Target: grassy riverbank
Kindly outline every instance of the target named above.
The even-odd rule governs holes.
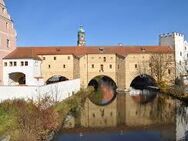
[[[55,102],[50,99],[52,98],[44,98],[36,103],[30,100],[27,101],[23,100],[8,100],[1,103],[0,104],[0,136],[5,135],[10,135],[12,141],[39,141],[46,140],[51,132],[59,130],[63,123],[66,116],[70,111],[75,112],[81,108],[85,100],[88,96],[88,95],[94,91],[88,89],[86,90],[82,90],[76,94],[69,98],[61,102]]]

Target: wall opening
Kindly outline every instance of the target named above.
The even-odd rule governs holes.
[[[149,75],[143,74],[144,75],[140,75],[134,78],[130,85],[132,88],[137,89],[143,90],[144,89],[149,89],[151,87],[157,87],[157,85],[155,79]]]
[[[154,100],[159,91],[159,87],[158,89],[156,82],[154,78],[148,75],[144,74],[142,75],[138,75],[140,76],[135,77],[131,83],[130,87],[130,91],[129,93],[134,100],[135,101],[139,103],[144,103],[142,104],[150,102]]]
[[[26,83],[26,77],[24,73],[16,72],[14,73],[10,73],[9,76],[9,85],[25,85]]]
[[[61,82],[69,80],[69,79],[63,76],[57,75],[55,75],[51,77],[46,81],[47,86],[49,84],[51,84]]]

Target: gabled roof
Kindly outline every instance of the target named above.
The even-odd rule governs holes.
[[[6,59],[29,59],[27,58],[40,59],[38,56],[39,55],[71,55],[71,54],[75,56],[82,56],[86,54],[115,54],[126,57],[128,54],[148,53],[173,53],[173,51],[171,47],[167,46],[90,46],[86,47],[70,46],[62,47],[64,46],[55,46],[53,47],[19,47],[16,49],[11,53],[5,57],[3,58]]]
[[[2,59],[29,59],[42,60],[34,53],[32,48],[17,48],[9,54]]]

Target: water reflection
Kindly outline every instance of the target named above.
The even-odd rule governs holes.
[[[158,93],[158,89],[148,90],[150,89],[144,89],[142,90],[138,89],[130,88],[130,92],[129,93],[130,95],[134,100],[135,101],[139,103],[143,104],[153,101]]]
[[[90,95],[90,100],[94,103],[98,105],[103,105],[103,106],[108,104],[112,102],[115,99],[116,95],[116,89],[117,87],[114,81],[110,78],[106,76],[98,76],[96,77],[90,81],[88,85],[89,87],[93,87],[95,91],[95,94],[91,96]]]
[[[154,132],[150,131],[152,132],[127,132],[124,134],[120,134],[119,132],[111,133],[87,133],[82,136],[79,136],[81,135],[74,133],[76,134],[64,134],[60,136],[59,136],[54,140],[57,141],[97,141],[102,141],[106,140],[111,141],[143,141],[163,141],[159,132]]]
[[[177,104],[177,108],[176,123],[176,137],[177,141],[188,141],[188,105],[182,103],[178,101]]]
[[[76,141],[80,139],[80,137],[84,140],[109,140],[113,141],[118,140],[145,140],[143,141],[152,140],[162,140],[166,141],[170,140],[171,141],[175,140],[176,125],[175,122],[175,101],[170,98],[165,96],[161,94],[155,95],[155,98],[151,101],[147,103],[143,104],[139,102],[135,102],[135,99],[130,96],[130,93],[118,93],[113,101],[107,105],[99,105],[94,103],[89,99],[87,99],[82,110],[80,112],[80,116],[75,119],[76,120],[71,119],[64,127],[68,128],[69,123],[71,126],[70,128],[74,127],[72,130],[67,133],[67,131],[62,129],[62,132],[57,136],[56,140],[58,141],[63,140],[67,141],[74,140]],[[108,128],[115,129],[112,131],[108,132]],[[107,132],[105,133],[100,133],[100,129]],[[70,121],[77,121],[77,124],[73,125],[74,122]],[[83,136],[79,136],[81,132]],[[80,128],[75,128],[76,127]]]

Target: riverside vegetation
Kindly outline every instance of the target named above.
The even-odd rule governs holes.
[[[11,139],[11,141],[40,141],[47,140],[47,139],[52,132],[57,132],[61,127],[62,126],[67,114],[70,112],[77,114],[78,111],[80,111],[87,97],[93,93],[93,89],[89,88],[88,89],[82,90],[81,90],[69,98],[61,102],[53,101],[52,98],[48,97],[43,98],[36,103],[34,101],[30,100],[25,101],[25,100],[18,99],[12,100],[8,100],[1,103],[0,104],[0,136],[6,135],[10,135]]]

